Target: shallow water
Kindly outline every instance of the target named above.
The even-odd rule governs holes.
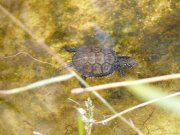
[[[180,22],[180,2],[177,0],[172,1],[164,0],[157,1],[153,0],[144,1],[136,0],[85,0],[81,1],[77,0],[71,0],[67,1],[63,0],[56,1],[48,0],[44,1],[20,0],[16,1],[6,0],[1,0],[0,4],[31,29],[36,36],[46,42],[50,48],[56,51],[61,58],[66,62],[70,61],[73,54],[67,53],[62,48],[66,46],[75,47],[81,45],[97,45],[111,48],[120,55],[126,55],[135,58],[139,62],[139,66],[131,70],[126,70],[126,77],[122,78],[117,72],[108,77],[99,78],[87,78],[88,84],[93,85],[122,81],[130,77],[137,79],[180,72]],[[111,114],[109,110],[97,99],[91,94],[72,95],[69,91],[73,88],[80,87],[78,82],[75,78],[64,82],[51,85],[15,95],[1,96],[0,101],[1,114],[0,121],[0,135],[18,135],[22,134],[31,135],[35,131],[42,133],[44,135],[57,135],[61,134],[70,135],[76,135],[78,131],[77,126],[77,120],[78,114],[75,108],[75,104],[67,99],[71,98],[84,106],[84,102],[90,95],[95,106],[95,119],[100,120],[105,116]],[[23,86],[39,80],[49,78],[61,67],[52,56],[42,49],[31,37],[15,24],[5,15],[0,10],[0,89],[9,89]],[[152,135],[171,134],[180,134],[179,128],[180,124],[178,115],[156,107],[157,106],[148,106],[131,112],[125,115],[126,119],[131,119],[137,127],[141,129],[146,134]],[[118,112],[142,102],[130,93],[124,88],[118,88],[109,92],[107,91],[100,93]],[[113,135],[133,135],[136,133],[117,118],[107,125],[98,125],[93,127],[92,134],[97,135],[101,134],[106,135],[112,134]],[[180,88],[178,79],[172,81],[160,82],[152,85],[162,88],[165,91],[172,92],[179,91]],[[54,65],[45,64],[35,60],[23,53],[17,56],[5,58],[5,57],[14,55],[20,52],[25,52],[37,59],[48,62]],[[60,74],[68,73],[68,71],[64,71]]]

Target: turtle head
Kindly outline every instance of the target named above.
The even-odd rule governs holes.
[[[128,56],[118,56],[118,65],[123,68],[130,68],[134,67],[138,65],[138,62],[134,59]]]

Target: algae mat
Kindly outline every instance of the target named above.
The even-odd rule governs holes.
[[[127,75],[123,78],[117,73],[101,78],[88,78],[87,81],[90,85],[94,85],[120,81],[126,80],[129,77],[137,79],[180,72],[180,37],[180,2],[177,0],[170,1],[170,0],[103,0],[59,0],[55,1],[51,0],[42,1],[34,0],[1,0],[0,4],[32,31],[37,38],[46,42],[50,48],[57,52],[63,61],[67,62],[71,61],[72,54],[67,53],[62,48],[66,46],[75,47],[81,45],[98,45],[112,48],[115,51],[120,55],[132,56],[138,60],[139,66],[133,70],[127,71]],[[74,103],[68,100],[68,97],[80,103],[83,108],[84,101],[90,96],[95,106],[95,119],[100,120],[111,113],[100,101],[90,94],[73,95],[69,92],[73,88],[79,87],[78,81],[74,78],[67,81],[39,88],[32,91],[25,92],[14,95],[0,96],[0,135],[19,135],[23,134],[28,135],[36,134],[51,135],[74,135],[78,134],[78,129],[77,125],[78,115]],[[0,89],[9,89],[24,86],[33,82],[51,77],[61,66],[57,63],[55,59],[38,45],[24,30],[19,27],[0,10]],[[148,106],[126,114],[125,117],[132,120],[135,125],[145,134],[150,135],[166,135],[180,134],[180,118],[178,114],[175,114],[154,106]],[[142,102],[124,88],[117,88],[112,91],[100,93],[118,112]],[[137,134],[123,122],[118,119],[104,125],[95,125],[92,130],[92,135],[120,135],[132,135]],[[173,81],[159,82],[152,85],[162,88],[164,91],[171,92],[178,91],[180,87],[178,79]],[[38,61],[36,59],[49,63],[49,64]],[[68,71],[64,71],[60,74],[68,73]]]

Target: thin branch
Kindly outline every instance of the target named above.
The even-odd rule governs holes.
[[[71,92],[74,94],[78,94],[84,92],[88,92],[97,91],[105,89],[110,89],[119,87],[123,87],[135,85],[139,84],[150,83],[161,81],[169,80],[172,79],[176,79],[180,78],[180,73],[175,74],[167,75],[155,77],[143,79],[132,81],[117,82],[113,83],[106,84],[102,85],[98,85],[93,87],[83,88],[77,88],[72,90]]]
[[[101,124],[106,123],[120,116],[136,109],[149,105],[153,103],[158,102],[162,100],[168,99],[176,96],[180,95],[180,92],[176,92],[176,93],[171,94],[167,96],[162,97],[151,100],[148,101],[135,106],[127,109],[121,112],[114,115],[113,116],[101,121],[96,122],[96,124]]]
[[[54,83],[64,81],[69,79],[75,76],[71,74],[67,74],[65,75],[64,75],[56,77],[49,79],[47,79],[39,81],[36,82],[23,87],[16,88],[8,90],[0,90],[0,94],[4,95],[15,94],[25,91],[31,90],[39,87]]]
[[[30,55],[29,53],[25,52],[19,52],[13,55],[0,57],[0,59],[14,58],[15,57],[21,54],[23,54],[27,55],[34,60],[41,63],[50,65],[55,68],[56,67],[52,64],[44,61],[42,61]]]

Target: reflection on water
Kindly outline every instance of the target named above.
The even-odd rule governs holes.
[[[19,19],[34,32],[36,36],[44,40],[52,48],[57,51],[60,57],[66,62],[71,61],[72,55],[61,49],[66,46],[73,47],[80,45],[95,44],[106,47],[110,47],[120,55],[131,56],[139,61],[139,67],[128,73],[128,75],[124,78],[119,77],[115,72],[112,76],[101,78],[90,78],[86,81],[92,85],[126,80],[129,76],[137,79],[180,72],[180,57],[179,53],[180,39],[180,23],[179,10],[180,4],[178,0],[170,1],[166,0],[160,1],[150,0],[152,1],[124,0],[91,0],[85,0],[81,1],[77,0],[64,1],[66,0],[52,1],[49,0],[43,1],[18,0],[20,1],[1,0],[0,4],[2,5],[15,16]],[[76,95],[70,95],[70,88],[79,87],[78,81],[75,78],[61,84],[55,84],[47,87],[43,87],[36,90],[15,95],[1,97],[0,104],[1,111],[0,124],[0,135],[18,135],[23,134],[30,135],[34,132],[38,132],[44,135],[56,135],[63,134],[68,135],[73,135],[77,134],[77,113],[74,108],[74,104],[67,100],[69,97],[83,105],[88,96],[91,96],[96,107],[95,118],[98,120],[111,113],[93,96],[88,94]],[[20,55],[14,58],[4,59],[2,57],[16,54],[19,52],[27,52],[35,58],[54,64],[58,68],[60,67],[51,56],[42,50],[26,33],[18,27],[0,11],[0,89],[7,89],[19,87],[51,76],[57,69],[48,65],[36,62],[28,56]],[[149,106],[132,112],[126,115],[126,119],[130,119],[146,134],[178,134],[180,125],[177,115],[168,112],[152,106]],[[137,98],[127,92],[125,88],[112,90],[114,92],[102,92],[101,94],[115,107],[117,111],[121,111],[140,102]],[[115,120],[107,125],[96,125],[91,134],[96,135],[102,134],[107,135],[111,134],[114,135],[120,134],[127,135],[136,134],[129,127],[119,120]],[[172,80],[174,81],[160,82],[153,85],[160,87],[165,91],[173,92],[179,90],[179,80]],[[118,93],[117,91],[124,91]],[[169,120],[171,124],[167,123]]]
[[[95,35],[96,33],[96,38],[99,42],[100,45],[104,47],[108,47],[106,48],[111,47],[112,47],[113,43],[112,39],[108,36],[108,34],[103,31],[99,26],[95,25],[94,24]]]

